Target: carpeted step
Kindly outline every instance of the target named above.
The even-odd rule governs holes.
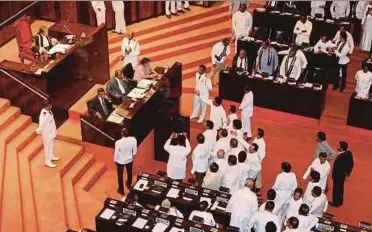
[[[18,122],[19,128],[17,129],[13,127],[14,131],[18,132],[12,140],[8,143],[6,147],[5,158],[4,177],[3,184],[4,187],[1,202],[2,206],[1,211],[1,222],[7,222],[1,224],[0,231],[24,231],[25,224],[24,223],[22,213],[22,205],[20,188],[19,169],[20,168],[18,161],[18,150],[25,146],[30,140],[36,136],[35,130],[37,125],[31,123],[31,118],[24,115],[20,115],[14,122],[14,123]],[[19,117],[23,119],[17,122]],[[10,123],[9,127],[13,126]],[[17,218],[20,220],[13,220]]]
[[[36,211],[32,180],[31,175],[30,165],[29,161],[33,159],[43,148],[43,144],[42,140],[40,136],[35,136],[23,149],[19,150],[18,156],[19,170],[20,191],[21,195],[22,209],[22,215],[24,228],[24,232],[32,232],[39,231],[38,228]],[[37,126],[34,125],[34,129],[36,130]]]
[[[6,99],[0,98],[0,114],[8,108],[10,107],[10,101]]]
[[[5,128],[8,124],[20,115],[20,109],[16,107],[11,107],[13,106],[9,107],[6,110],[0,114],[0,131]]]
[[[80,179],[91,166],[95,162],[94,155],[89,153],[84,153],[80,158],[71,168],[65,175],[62,179],[63,194],[65,209],[65,213],[67,220],[67,225],[71,228],[77,230],[81,228],[81,226],[78,211],[78,206],[73,185]]]
[[[223,6],[217,7],[212,10],[207,10],[206,12],[197,14],[190,16],[186,14],[178,17],[173,17],[172,20],[167,21],[160,24],[145,28],[145,29],[134,30],[136,34],[136,36],[140,36],[146,34],[150,34],[154,32],[162,30],[165,28],[169,28],[187,24],[193,21],[196,21],[205,18],[211,17],[211,16],[225,12],[227,13],[229,8],[228,4],[224,4]],[[122,40],[124,36],[125,35],[120,35],[109,39],[109,44],[117,42]]]
[[[59,166],[56,168],[47,168],[44,164],[44,151],[41,151],[35,158],[31,160],[30,164],[33,187],[37,217],[37,220],[40,232],[59,231],[65,231],[67,222],[64,208],[62,184],[61,176],[65,174],[83,154],[84,150],[82,146],[77,145],[58,140],[55,140],[55,147],[54,152],[56,156],[61,158],[61,161],[54,162]]]

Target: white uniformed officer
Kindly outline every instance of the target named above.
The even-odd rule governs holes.
[[[44,108],[41,110],[39,118],[39,127],[36,129],[36,133],[41,135],[43,139],[44,148],[45,156],[45,164],[47,167],[54,168],[58,166],[54,164],[53,165],[52,161],[58,161],[59,159],[60,158],[54,156],[53,154],[54,146],[54,140],[57,134],[55,121],[54,118],[53,114],[51,110],[52,109],[52,105],[50,101],[46,100],[44,103]]]

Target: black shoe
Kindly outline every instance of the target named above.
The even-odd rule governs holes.
[[[340,91],[341,92],[343,92],[345,88],[342,88],[341,86]]]
[[[332,202],[329,202],[329,206],[330,205],[333,207],[337,208],[341,205],[338,205]]]
[[[126,185],[128,189],[131,189],[132,188],[131,184],[129,184],[127,183]]]
[[[178,13],[184,13],[186,12],[182,10],[178,10]]]
[[[125,192],[118,189],[117,188],[117,193],[118,193],[123,196],[125,195]]]
[[[171,15],[166,15],[166,16],[169,20],[171,17]]]
[[[191,11],[192,10],[188,7],[189,8],[183,8],[187,11]]]
[[[179,16],[178,15],[177,13],[171,13],[171,15],[175,16]]]

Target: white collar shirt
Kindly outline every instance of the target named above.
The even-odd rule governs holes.
[[[115,142],[115,144],[114,161],[119,164],[124,165],[129,163],[133,161],[133,157],[136,155],[137,151],[137,141],[135,137],[124,137],[119,140]]]
[[[370,88],[372,83],[372,73],[369,71],[365,73],[363,70],[359,70],[356,74],[355,76],[356,82],[357,80],[355,91],[359,97],[366,98],[368,97]]]

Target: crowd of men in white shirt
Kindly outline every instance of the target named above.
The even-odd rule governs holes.
[[[275,61],[277,58],[277,54],[274,48],[270,47],[270,42],[264,42],[258,53],[253,72],[263,73],[264,72],[269,75],[273,75],[278,67],[278,77],[285,81],[289,78],[297,81],[307,66],[307,61],[305,56],[300,47],[310,45],[310,36],[314,26],[304,13],[294,26],[293,33],[295,37],[294,43],[290,49],[278,53],[286,55],[282,61],[280,67]],[[323,35],[313,48],[315,54],[321,53],[330,55],[334,54],[338,60],[339,71],[334,79],[333,88],[335,90],[339,88],[342,93],[346,86],[347,70],[351,55],[354,49],[354,40],[352,34],[346,30],[345,25],[341,24],[340,29],[332,40]],[[237,40],[250,35],[253,23],[252,16],[247,10],[246,2],[245,1],[231,3],[230,9],[230,13],[232,17],[232,28],[233,34],[232,39],[235,40],[235,50],[237,54],[241,53],[246,54],[247,51],[237,51]],[[363,51],[371,51],[372,31],[372,5],[361,1],[354,5],[356,17],[360,18],[363,28],[363,34],[360,47]],[[359,71],[356,76],[357,83],[356,93],[369,88],[372,82],[372,72],[365,71]],[[333,18],[338,19],[348,15],[351,10],[346,8],[350,6],[349,2],[340,2],[334,1],[331,7]],[[213,61],[214,57],[218,57],[220,54],[224,55],[222,51],[226,46],[219,42],[213,48],[212,55],[212,63],[220,67],[224,67],[224,59],[221,62]],[[324,16],[325,1],[311,1],[312,12],[312,16],[319,15]],[[249,62],[246,55],[238,55],[234,61],[233,66],[243,68],[245,72]],[[367,96],[363,91],[359,96]],[[215,68],[214,70],[218,71],[222,68]],[[228,50],[227,56],[231,52]]]

